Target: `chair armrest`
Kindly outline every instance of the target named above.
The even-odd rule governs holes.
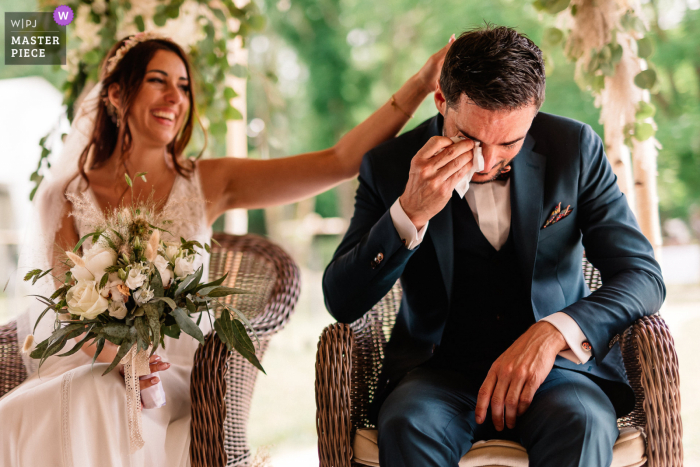
[[[17,339],[17,321],[12,321],[0,327],[0,397],[16,387],[26,379],[27,373],[20,352],[20,345]]]
[[[635,409],[628,417],[630,425],[644,426],[647,439],[647,449],[648,467],[654,467],[683,465],[682,424],[680,413],[680,391],[678,361],[673,339],[666,324],[660,315],[656,314],[639,320],[625,331],[622,344],[623,355],[628,377],[637,398]]]
[[[190,456],[192,467],[203,467],[217,465],[224,466],[227,462],[227,455],[224,448],[224,421],[226,417],[226,407],[225,402],[226,386],[225,375],[227,368],[228,349],[212,331],[205,338],[205,343],[196,350],[191,377],[191,412],[192,416]]]
[[[330,325],[323,330],[318,346],[316,361],[315,392],[317,412],[316,419],[320,467],[350,467],[352,458],[351,439],[352,426],[351,421],[351,399],[353,363],[352,358],[354,342],[354,333],[348,324],[335,323]]]

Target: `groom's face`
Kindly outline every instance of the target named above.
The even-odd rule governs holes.
[[[484,109],[478,106],[463,93],[456,105],[448,107],[439,87],[435,94],[436,106],[444,118],[443,134],[448,137],[463,136],[481,143],[484,160],[484,170],[473,175],[472,183],[485,183],[494,180],[511,162],[520,150],[529,129],[538,110],[534,104],[517,110],[505,110],[493,111]]]

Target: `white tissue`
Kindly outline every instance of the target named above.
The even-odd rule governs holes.
[[[162,384],[162,380],[155,385],[141,391],[141,398],[144,409],[151,409],[163,407],[166,403],[166,396]],[[151,374],[142,376],[139,378],[142,380],[151,378],[157,376],[157,372]]]
[[[474,162],[475,162],[470,170],[460,182],[458,182],[454,189],[458,194],[463,199],[469,188],[469,184],[474,174],[484,170],[484,161],[482,153],[482,149],[480,146],[480,142],[475,142],[475,146],[473,150],[474,156]],[[450,139],[452,139],[455,143],[460,140],[457,136]]]

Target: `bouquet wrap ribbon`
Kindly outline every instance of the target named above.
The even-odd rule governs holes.
[[[150,374],[149,361],[149,357],[151,350],[151,346],[146,350],[137,351],[137,345],[134,345],[120,362],[124,365],[124,376],[126,387],[127,414],[130,443],[130,452],[134,453],[143,447],[144,443],[142,429],[140,384],[139,377],[145,375]]]

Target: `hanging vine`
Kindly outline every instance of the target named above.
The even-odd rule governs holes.
[[[68,48],[65,67],[69,74],[62,87],[68,120],[72,122],[77,102],[87,86],[98,81],[99,66],[102,59],[114,43],[124,37],[147,30],[161,32],[182,46],[189,55],[195,76],[198,110],[202,123],[208,133],[210,151],[215,154],[224,154],[227,121],[241,119],[243,114],[230,103],[237,94],[233,88],[225,85],[225,77],[231,74],[241,77],[247,76],[247,69],[242,65],[230,62],[229,47],[231,40],[244,40],[253,32],[263,30],[266,21],[252,0],[239,8],[233,0],[208,1],[204,0],[68,0],[39,0],[41,11],[49,11],[60,5],[67,5],[73,10],[75,19],[69,28]],[[30,176],[35,185],[30,196],[31,200],[43,178],[43,168],[48,166],[52,138],[50,133],[40,140],[42,150],[36,171]],[[203,135],[194,144],[203,144]]]
[[[644,36],[648,29],[639,14],[641,6],[634,0],[536,0],[533,5],[541,12],[556,15],[556,27],[548,28],[543,34],[543,47],[550,62],[552,50],[562,47],[566,57],[576,63],[575,79],[581,88],[590,92],[595,98],[595,105],[601,109],[601,122],[604,126],[606,151],[621,189],[627,196],[630,205],[636,213],[643,232],[656,248],[661,244],[656,187],[656,159],[658,143],[655,138],[656,125],[653,119],[656,109],[649,101],[649,94],[655,87],[657,80],[656,72],[649,60],[654,51],[652,40]]]

